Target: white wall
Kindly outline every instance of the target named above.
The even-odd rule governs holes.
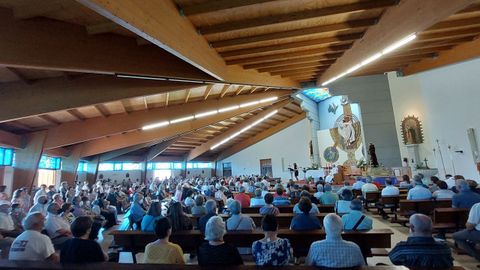
[[[225,159],[218,163],[217,175],[222,175],[221,167],[223,162],[231,162],[232,168],[232,175],[247,175],[260,173],[260,159],[272,159],[272,165],[273,177],[279,177],[283,179],[290,179],[290,173],[287,168],[289,164],[293,164],[295,162],[302,167],[311,165],[309,154],[309,129],[307,119],[305,119],[251,146]],[[282,168],[282,159],[284,159],[284,168]]]
[[[438,152],[434,158],[432,149],[436,144],[435,139],[439,140],[445,163],[447,173],[454,173],[453,164],[456,168],[455,173],[464,175],[466,177],[479,181],[479,174],[476,168],[466,132],[467,128],[475,128],[477,143],[480,139],[480,59],[477,59],[405,77],[398,78],[393,74],[389,74],[389,78],[392,100],[394,107],[396,124],[399,128],[402,118],[410,113],[420,117],[424,127],[426,143],[423,148],[430,160],[435,160],[438,168],[443,176],[443,170]],[[464,154],[448,152],[447,145],[451,145],[452,150],[462,150]]]

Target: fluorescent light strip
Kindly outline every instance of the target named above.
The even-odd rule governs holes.
[[[262,103],[270,102],[274,101],[278,99],[278,97],[270,97],[272,98],[268,98],[257,101],[248,102],[240,105],[236,105],[228,107],[223,108],[218,110],[214,110],[197,114],[176,119],[169,121],[165,121],[148,125],[142,127],[142,130],[148,130],[169,125],[169,124],[173,124],[186,121],[200,118],[220,113],[231,111],[236,109],[250,106]],[[127,78],[128,75],[123,76]]]
[[[169,125],[169,121],[163,121],[165,122],[161,122],[153,124],[147,125],[143,127],[142,126],[142,130],[148,130],[156,128],[165,126]]]
[[[369,64],[377,60],[383,56],[407,44],[412,41],[417,37],[415,33],[414,33],[398,41],[384,49],[380,52],[373,55],[364,60],[358,64],[352,67],[346,71],[330,79],[323,83],[322,82],[322,86],[325,86],[361,68],[364,66]]]
[[[216,144],[211,147],[210,150],[213,150],[221,145],[226,143],[231,140],[245,132],[257,125],[276,114],[277,112],[278,114],[278,110],[276,110],[270,113],[246,127],[241,130],[240,131],[233,134],[227,138]]]
[[[195,116],[196,120],[198,118],[200,118],[216,114],[218,113],[218,110],[215,110],[207,112],[196,114]]]
[[[180,118],[173,120],[170,121],[170,124],[172,124],[186,121],[194,119],[194,116],[185,116],[187,117]]]

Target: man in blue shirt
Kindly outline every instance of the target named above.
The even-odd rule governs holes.
[[[454,195],[452,199],[452,207],[457,208],[470,208],[475,204],[479,202],[480,202],[480,194],[477,193],[472,191],[467,181],[462,179],[463,180],[457,180],[457,188],[460,192],[459,193]]]
[[[198,222],[198,229],[203,233],[205,233],[205,230],[206,224],[211,217],[217,215],[216,212],[216,202],[213,200],[209,200],[205,203],[206,215],[200,218]]]
[[[302,213],[295,216],[292,220],[290,227],[291,230],[299,231],[320,229],[322,227],[321,226],[320,222],[316,216],[317,215],[310,215],[310,213],[309,213],[312,208],[312,204],[309,198],[307,197],[301,197],[301,198],[298,204],[299,208],[302,212]]]
[[[414,187],[408,191],[407,198],[407,200],[427,200],[431,199],[432,195],[431,191],[423,185],[421,176],[416,175],[415,174],[413,184],[414,182]]]
[[[421,214],[414,214],[409,218],[410,230],[410,235],[406,241],[399,242],[389,253],[389,257],[393,264],[398,265],[402,265],[408,267],[412,267],[428,269],[437,268],[448,269],[453,266],[453,259],[450,248],[445,242],[437,242],[432,236],[432,221],[428,216]]]
[[[338,199],[338,195],[337,194],[332,192],[332,188],[330,184],[326,184],[324,187],[324,192],[320,197],[320,203],[324,205],[326,205],[335,204]]]
[[[345,230],[368,230],[372,229],[372,219],[368,217],[362,213],[362,202],[358,199],[353,199],[350,206],[352,212],[342,215],[343,229]]]

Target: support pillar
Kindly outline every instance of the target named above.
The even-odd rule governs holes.
[[[92,184],[94,184],[96,181],[98,173],[98,169],[100,162],[100,158],[99,156],[95,156],[92,160],[88,161],[87,166],[87,175],[86,179],[87,183]]]
[[[31,190],[34,184],[37,174],[38,166],[40,159],[42,155],[44,145],[47,135],[47,131],[40,131],[24,135],[23,142],[24,148],[16,150],[15,158],[16,160],[16,164],[13,177],[12,190],[15,190],[22,187],[27,187]]]
[[[63,159],[62,163],[61,176],[62,181],[66,181],[69,185],[70,186],[74,186],[75,184],[76,179],[77,175],[77,171],[81,155],[82,148],[82,144],[78,144],[80,145],[75,146],[70,149],[70,153],[67,157]]]

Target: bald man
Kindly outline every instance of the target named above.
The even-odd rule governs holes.
[[[323,221],[326,234],[326,239],[312,243],[305,262],[306,265],[321,267],[336,268],[345,268],[356,267],[365,265],[365,263],[361,250],[358,245],[352,242],[343,240],[341,234],[343,227],[342,219],[338,215],[331,213],[325,217]]]
[[[398,243],[388,256],[394,265],[403,265],[408,267],[429,268],[449,268],[453,266],[453,260],[450,248],[443,242],[437,242],[432,236],[432,221],[428,216],[421,214],[415,214],[410,217],[409,223],[410,225],[410,234],[407,240]]]

